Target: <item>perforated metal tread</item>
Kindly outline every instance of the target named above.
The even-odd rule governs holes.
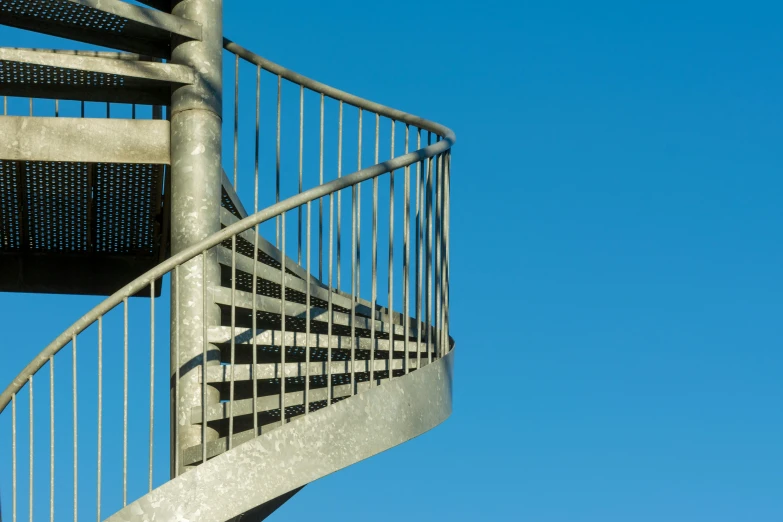
[[[146,61],[75,55],[35,50],[0,48],[0,94],[10,96],[142,104],[163,105],[170,103],[172,87],[192,83],[194,78],[192,70],[186,66]]]
[[[158,263],[161,249],[166,247],[161,232],[164,215],[162,196],[164,169],[163,165],[27,161],[4,161],[0,162],[0,285],[0,291],[109,295]]]
[[[201,39],[201,27],[197,23],[157,10],[138,6],[117,0],[0,0],[0,24],[11,26],[111,48],[140,53],[161,58],[170,58],[170,42],[172,34],[192,39]]]

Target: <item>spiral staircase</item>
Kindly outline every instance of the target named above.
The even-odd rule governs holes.
[[[0,49],[0,90],[4,103],[0,127],[0,291],[108,296],[36,355],[0,395],[0,498],[4,520],[218,521],[263,520],[308,483],[420,435],[450,415],[454,342],[448,334],[451,129],[335,89],[279,66],[223,38],[220,0],[151,0],[133,3],[116,0],[0,0],[0,24],[98,46],[97,50]],[[223,110],[224,79],[232,79],[233,109]],[[356,170],[344,167],[347,149],[356,154]],[[169,358],[169,373],[155,368],[161,353]],[[155,458],[160,448],[171,456],[167,466]],[[161,352],[161,335],[170,341],[170,350]],[[143,374],[132,364],[144,354]]]

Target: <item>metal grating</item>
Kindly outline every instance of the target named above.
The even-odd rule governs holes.
[[[47,22],[53,22],[90,29],[110,32],[118,34],[122,33],[127,23],[126,19],[80,4],[63,0],[0,0],[0,13],[6,13],[17,16],[37,18]]]
[[[0,250],[6,251],[13,250],[17,250],[21,248],[21,219],[18,196],[19,187],[17,163],[12,161],[0,161]]]
[[[27,230],[29,249],[50,252],[86,252],[88,242],[87,232],[88,186],[88,167],[86,163],[70,162],[22,162],[26,182],[26,198],[28,217]]]
[[[142,164],[97,163],[95,167],[95,194],[96,235],[95,248],[97,252],[123,254],[152,255],[155,245],[155,221],[160,203],[160,179],[162,167],[158,165]]]
[[[120,75],[95,72],[25,63],[7,61],[3,60],[0,64],[0,84],[23,84],[28,85],[32,84],[55,85],[80,86],[122,87],[126,80]]]

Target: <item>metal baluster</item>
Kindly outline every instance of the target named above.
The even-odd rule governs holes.
[[[202,301],[203,305],[202,316],[202,359],[201,363],[202,375],[202,402],[201,406],[202,410],[202,463],[207,463],[207,367],[208,345],[208,323],[207,319],[208,315],[207,274],[207,251],[201,252],[202,264]]]
[[[59,100],[55,99],[55,116],[56,118],[59,117]]]
[[[416,185],[416,268],[417,278],[415,288],[416,310],[416,334],[417,370],[421,368],[421,349],[422,335],[421,305],[422,265],[421,249],[422,237],[422,212],[423,208],[422,187],[423,161],[417,162],[416,175],[417,182]],[[421,150],[421,128],[417,128],[417,150]]]
[[[239,55],[235,55],[235,81],[234,104],[234,144],[233,179],[233,186],[235,191],[237,191],[238,173],[238,127],[239,109],[238,105],[239,101]]]
[[[154,394],[155,354],[155,280],[153,279],[150,284],[150,389],[149,422],[149,459],[148,488],[152,492],[153,474],[153,462],[154,430]]]
[[[409,278],[410,252],[409,236],[410,218],[410,169],[408,165],[404,169],[405,180],[404,181],[404,210],[403,237],[404,251],[403,274],[403,315],[402,319],[403,323],[404,338],[403,345],[404,355],[403,360],[404,372],[409,374],[409,314],[409,290],[410,282]],[[404,151],[406,155],[409,150],[409,124],[405,125],[405,140]]]
[[[103,345],[102,341],[103,333],[102,316],[98,317],[98,358],[97,362],[98,368],[97,420],[97,474],[96,482],[97,490],[96,497],[97,507],[96,516],[97,522],[101,522],[101,493],[102,471],[102,406],[103,378],[102,374],[103,368]]]
[[[306,326],[305,349],[305,378],[304,405],[305,416],[309,413],[309,399],[310,395],[309,391],[310,383],[309,375],[310,363],[310,343],[311,321],[311,284],[310,280],[311,268],[310,264],[311,252],[310,222],[311,216],[311,205],[308,201],[306,216],[306,244],[307,248],[306,255]]]
[[[3,115],[6,116],[8,111],[7,110],[7,96],[3,96]]]
[[[373,177],[373,184],[372,225],[372,270],[371,293],[371,317],[370,321],[371,325],[370,340],[370,368],[369,372],[370,387],[374,386],[375,382],[374,378],[376,347],[376,321],[377,299],[377,263],[378,207],[378,177]],[[379,164],[379,126],[380,116],[377,112],[375,115],[375,137],[374,164]]]
[[[351,391],[351,395],[355,394],[356,340],[356,332],[355,328],[356,316],[355,312],[356,306],[356,253],[357,249],[356,242],[357,194],[356,185],[351,185],[352,204],[351,213],[352,222],[351,245],[351,312],[350,316],[351,354],[350,358],[351,362],[350,377]]]
[[[29,438],[30,442],[29,451],[29,518],[30,522],[33,522],[34,474],[34,400],[33,374],[28,378],[30,399],[29,406]]]
[[[256,304],[257,286],[257,259],[259,232],[258,226],[253,228],[254,238],[252,287],[252,292],[253,296],[252,301],[252,362],[251,377],[252,397],[253,429],[254,437],[258,435],[257,385],[256,375],[257,369],[257,342],[256,338],[257,332],[257,308]],[[257,71],[256,106],[256,132],[255,155],[254,192],[254,214],[258,212],[259,182],[260,110],[260,85],[261,69],[258,65]]]
[[[326,406],[331,405],[332,395],[332,368],[331,364],[332,358],[332,337],[333,315],[333,289],[332,285],[333,281],[333,223],[334,208],[333,193],[329,193],[329,233],[328,237],[329,245],[328,252],[329,256],[328,269],[328,292],[327,315],[327,393]]]
[[[72,364],[73,386],[72,390],[73,404],[73,491],[74,497],[73,501],[74,521],[78,520],[78,434],[77,389],[77,341],[75,333],[72,337]]]
[[[173,433],[174,455],[174,477],[179,476],[179,460],[180,456],[179,439],[179,420],[174,412],[173,426],[172,433]],[[181,363],[180,360],[180,349],[175,350],[175,369],[174,392],[174,405],[179,405],[179,392],[180,370]],[[175,309],[175,317],[180,318],[179,272],[179,264],[174,269],[175,291],[174,289]],[[178,319],[175,323],[175,346],[179,347],[180,334],[179,336],[180,321]]]
[[[299,176],[298,193],[301,193],[303,189],[303,140],[304,110],[304,86],[300,85],[300,109],[299,132]],[[297,210],[298,210],[298,259],[297,263],[301,266],[302,262],[302,208],[300,205]]]
[[[352,305],[355,309],[361,294],[360,288],[361,272],[361,183],[356,185],[357,196],[356,215],[356,292],[355,299]],[[358,165],[357,170],[362,170],[362,119],[363,111],[359,108],[358,125]]]
[[[229,414],[228,447],[230,451],[233,447],[233,439],[234,417],[233,407],[235,388],[235,357],[236,315],[236,235],[233,235],[231,242],[232,246],[231,259],[231,321],[230,326],[231,330],[231,334],[230,348],[231,352],[230,357],[230,377],[229,400],[228,406]],[[255,301],[255,293],[251,298]]]
[[[320,135],[319,158],[319,184],[323,186],[324,180],[323,170],[324,162],[324,94],[321,92],[320,99]],[[318,276],[319,281],[323,282],[323,273],[322,275],[323,266],[323,198],[319,198],[319,227],[318,231],[319,257],[319,278]]]
[[[281,270],[281,278],[280,282],[281,288],[281,338],[280,342],[281,348],[280,352],[281,356],[280,377],[280,407],[281,425],[285,425],[285,404],[286,382],[285,377],[286,353],[286,345],[285,341],[286,329],[285,318],[286,320],[286,298],[285,275],[286,253],[286,213],[282,212],[281,218],[282,226]]]
[[[449,314],[450,310],[449,301],[449,297],[450,267],[449,263],[450,245],[450,186],[451,164],[451,149],[446,154],[446,161],[444,181],[444,191],[445,213],[444,226],[445,256],[445,294],[444,301],[445,313],[444,317],[445,321],[444,332],[445,346],[446,352],[450,351],[450,340],[449,331],[450,321]]]
[[[123,474],[122,486],[123,506],[127,505],[127,466],[128,444],[128,297],[123,298],[124,320],[124,348],[123,355],[124,359],[123,368],[124,375],[123,380]]]
[[[341,288],[341,197],[342,191],[337,191],[337,241],[336,250],[337,262],[336,285],[337,292],[339,292]],[[337,172],[338,178],[341,178],[342,168],[342,133],[343,111],[343,103],[341,100],[339,103],[338,128],[338,163]]]
[[[431,336],[432,332],[431,322],[432,300],[432,179],[433,159],[429,158],[427,167],[426,188],[425,198],[426,202],[425,230],[426,234],[426,262],[427,284],[425,294],[425,327],[427,335],[427,345],[428,363],[432,363],[432,340]],[[432,133],[428,131],[428,146],[431,145]]]
[[[53,522],[54,518],[54,464],[55,448],[54,443],[55,439],[54,426],[54,373],[53,357],[49,357],[50,394],[49,398],[50,404],[50,473],[50,496],[49,500],[50,522]],[[99,333],[101,323],[99,321]],[[100,474],[98,482],[100,485]],[[100,448],[100,438],[99,440],[99,450]]]
[[[33,97],[29,98],[29,114],[32,118],[33,115]]]
[[[443,154],[439,154],[435,161],[435,268],[435,352],[438,358],[443,357],[443,348],[440,343],[440,321],[441,299],[442,288],[441,285],[440,260],[441,224],[441,199],[442,191],[441,186],[443,182]]]
[[[280,165],[281,159],[280,155],[281,131],[281,85],[282,79],[280,75],[278,75],[277,94],[277,127],[276,150],[276,203],[280,202]],[[275,216],[276,240],[275,246],[279,248],[280,244],[280,216]]]
[[[389,173],[390,177],[389,230],[389,249],[388,272],[388,335],[389,343],[388,366],[388,377],[390,381],[393,377],[394,345],[394,326],[393,303],[393,269],[394,265],[393,260],[394,234],[394,170]],[[391,120],[391,158],[395,158],[395,120]]]
[[[17,462],[16,439],[16,392],[12,396],[12,522],[17,522]]]

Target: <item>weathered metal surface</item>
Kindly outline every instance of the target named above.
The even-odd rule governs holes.
[[[128,59],[128,56],[108,57],[24,49],[0,48],[0,95],[26,97],[166,105],[170,102],[172,86],[191,84],[194,80],[193,71],[187,66],[149,61]]]
[[[451,414],[451,392],[453,380],[453,351],[443,358],[421,370],[369,390],[293,422],[284,429],[279,429],[248,442],[207,462],[167,483],[108,518],[110,522],[180,521],[223,522],[317,479],[416,437],[443,422]],[[211,502],[203,502],[205,491],[210,491]]]
[[[168,59],[170,52],[170,39],[172,35],[197,40],[201,38],[202,28],[197,22],[163,12],[130,4],[119,0],[41,0],[33,2],[25,0],[0,0],[0,24],[7,25],[106,47],[141,53]]]
[[[180,0],[172,3],[172,15],[200,25],[203,29],[200,41],[172,36],[171,62],[192,68],[195,73],[195,81],[171,91],[171,248],[174,255],[220,231],[220,214],[222,194],[222,33],[222,0]],[[177,403],[172,405],[172,431],[176,433],[173,452],[201,443],[203,439],[217,437],[213,432],[190,424],[189,412],[194,405],[214,404],[219,400],[216,389],[200,385],[195,367],[219,362],[208,354],[217,351],[207,343],[206,328],[218,320],[218,310],[209,300],[209,288],[219,283],[219,268],[213,251],[184,263],[179,269],[180,281],[172,281],[172,292],[178,283],[179,303],[171,302],[172,323],[181,324],[178,337],[172,332],[170,376],[179,376]],[[172,476],[181,471],[172,469]],[[180,367],[176,367],[176,361],[181,361]]]
[[[23,161],[40,161],[102,163],[168,164],[170,160],[169,147],[169,122],[162,120],[137,120],[82,118],[51,118],[0,116],[0,160]]]

